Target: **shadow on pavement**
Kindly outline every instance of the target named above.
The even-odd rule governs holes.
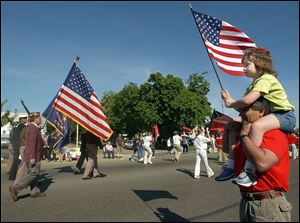
[[[174,162],[174,159],[168,158],[170,159],[161,159],[164,161]]]
[[[189,222],[188,220],[177,214],[173,212],[168,208],[164,208],[160,207],[161,208],[157,208],[157,212],[154,212],[157,216],[162,222]]]
[[[163,198],[166,199],[172,199],[177,200],[178,198],[174,196],[169,192],[164,190],[132,190],[140,199],[144,201],[144,202],[153,212],[162,222],[188,222],[188,220],[173,212],[168,209],[170,208],[161,208],[163,207],[157,208],[157,210],[156,211],[152,209],[153,208],[146,203],[150,201]]]
[[[175,199],[177,200],[178,198],[172,195],[170,192],[162,190],[133,190],[134,193],[141,199],[145,202],[153,200],[162,198],[171,199]]]
[[[55,183],[52,178],[47,175],[49,174],[43,174],[38,177],[42,179],[39,180],[39,188],[41,192],[45,192],[52,183]]]
[[[187,169],[183,168],[180,168],[176,169],[176,170],[184,173],[193,178],[194,174],[192,170]]]

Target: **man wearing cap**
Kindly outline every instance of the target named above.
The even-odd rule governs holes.
[[[45,196],[45,193],[40,192],[37,179],[40,173],[40,169],[42,156],[42,150],[44,145],[44,141],[42,137],[41,133],[38,128],[38,126],[41,122],[41,117],[39,113],[35,112],[36,113],[30,113],[30,124],[26,126],[25,133],[25,147],[23,155],[23,160],[21,168],[28,168],[27,174],[22,177],[14,182],[14,184],[9,187],[9,189],[11,196],[14,201],[17,201],[18,197],[17,196],[18,192],[30,186],[31,186],[31,191],[30,193],[32,198]]]
[[[12,133],[10,140],[12,145],[13,151],[13,159],[11,167],[9,173],[9,180],[15,180],[19,164],[20,164],[20,160],[19,158],[20,152],[20,148],[21,142],[20,135],[22,130],[25,126],[27,122],[27,116],[25,115],[20,115],[19,118],[19,123],[13,128]]]

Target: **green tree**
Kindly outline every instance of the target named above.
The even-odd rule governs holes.
[[[5,105],[8,101],[9,100],[3,100],[5,101],[1,101],[1,127],[7,124],[8,123],[13,123],[15,118],[17,117],[17,109],[15,109],[15,113],[13,117],[9,117],[10,115],[10,111],[8,110],[7,109],[3,115],[2,116],[2,111],[5,109],[3,109]]]
[[[204,125],[206,117],[211,114],[210,104],[207,99],[206,95],[209,91],[209,84],[204,78],[204,74],[194,74],[190,75],[186,86],[181,79],[170,74],[165,77],[160,72],[150,74],[149,80],[139,87],[133,83],[128,84],[118,93],[106,92],[102,98],[101,103],[106,113],[108,121],[115,133],[127,133],[131,138],[136,132],[151,130],[154,123],[158,124],[160,133],[164,138],[172,135],[174,130],[181,130],[182,125],[193,127],[197,125]]]

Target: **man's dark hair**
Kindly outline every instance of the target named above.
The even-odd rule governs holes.
[[[258,98],[250,107],[254,110],[257,111],[262,111],[264,112],[264,116],[270,114],[270,110],[268,101],[263,97]]]

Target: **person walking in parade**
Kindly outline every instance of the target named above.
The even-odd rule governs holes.
[[[41,164],[42,156],[42,152],[44,145],[44,141],[42,137],[41,133],[38,128],[41,122],[41,117],[39,113],[30,113],[30,125],[26,126],[25,133],[25,147],[23,155],[23,159],[22,165],[20,169],[28,168],[28,173],[19,180],[14,182],[14,184],[9,187],[9,190],[13,201],[17,201],[18,198],[17,193],[31,185],[31,189],[30,193],[32,198],[41,197],[47,195],[43,192],[40,192],[38,180],[37,179],[40,173]]]

